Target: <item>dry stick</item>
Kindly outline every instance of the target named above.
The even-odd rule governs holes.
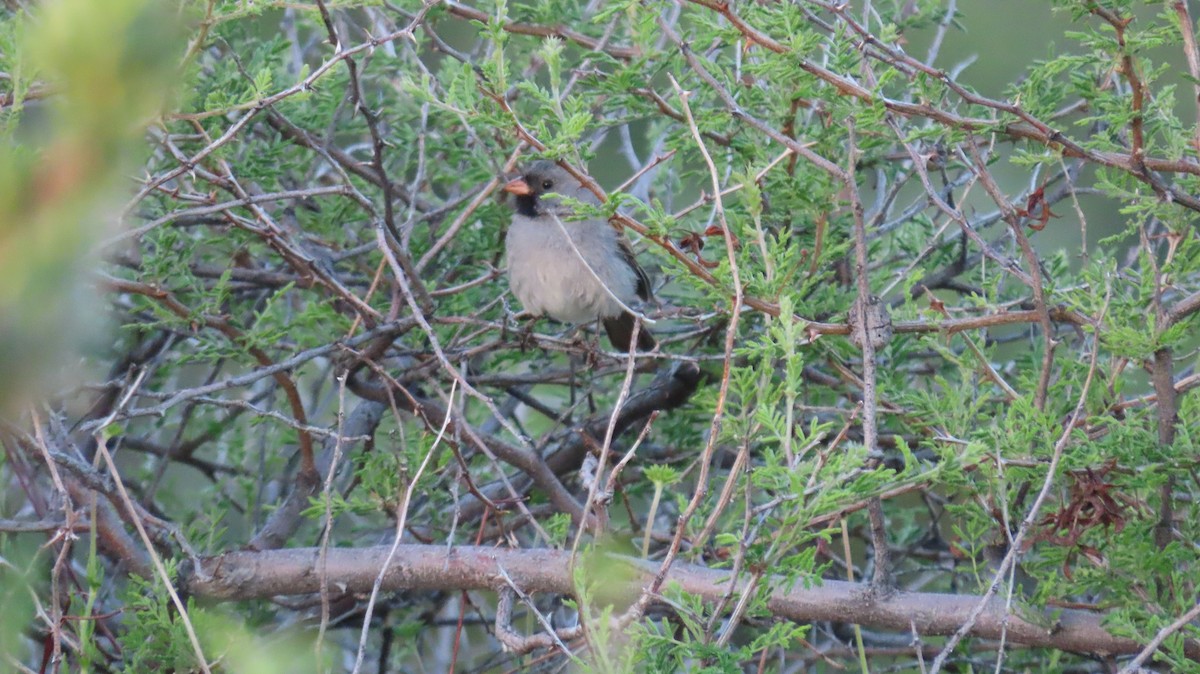
[[[1082,168],[1082,161],[1076,161],[1074,175],[1067,166],[1064,158],[1060,156],[1059,161],[1064,179],[1064,184],[1072,200],[1073,208],[1080,223],[1081,256],[1084,261],[1088,260],[1087,238],[1087,218],[1079,201],[1075,187],[1075,183]],[[1049,207],[1048,202],[1042,207]]]
[[[1200,373],[1195,373],[1190,375],[1183,377],[1173,383],[1171,396],[1172,400],[1179,394],[1182,394],[1200,385]],[[1158,396],[1155,392],[1122,401],[1114,405],[1112,409],[1115,411],[1124,410],[1152,403],[1158,402]]]
[[[919,634],[916,627],[915,621],[909,623],[912,636],[911,646],[915,652],[921,674],[927,674],[927,671],[924,659],[924,651]]]
[[[1166,638],[1188,625],[1198,617],[1200,617],[1200,604],[1198,604],[1169,625],[1163,627],[1147,645],[1129,662],[1120,670],[1117,674],[1131,674],[1144,671],[1141,666],[1159,647]]]
[[[1053,328],[1046,302],[1040,261],[1023,229],[1021,218],[1006,198],[992,177],[974,142],[967,143],[972,160],[964,163],[974,167],[974,173],[979,179],[985,190],[1001,210],[1002,217],[1009,226],[1020,247],[1029,267],[1029,275],[1032,281],[1030,286],[1034,296],[1034,303],[1043,332],[1044,349],[1038,384],[1034,398],[1035,409],[1044,412],[1053,362],[1053,354],[1057,342],[1053,337]]]
[[[1006,615],[1011,612],[1013,600],[1016,593],[1016,578],[1017,566],[1014,562],[1010,567],[1007,578],[1004,610]],[[1006,647],[1008,635],[1007,624],[1004,624],[996,651],[995,674],[1001,674],[1003,665],[1007,651]],[[1003,517],[1006,535],[1010,532],[1010,517],[1007,499],[1002,499]],[[1002,460],[997,463],[1003,464]]]
[[[415,195],[420,192],[421,184],[426,180],[427,164],[427,142],[429,111],[430,105],[427,100],[420,106],[420,125],[417,138],[417,164],[409,193]],[[410,200],[404,222],[399,228],[400,240],[400,245],[403,250],[410,250],[415,221],[418,213],[416,200]],[[385,177],[384,184],[390,186],[390,182]],[[420,270],[414,267],[415,273],[420,274]],[[382,163],[380,169],[382,173]]]
[[[1013,402],[1022,398],[994,368],[988,360],[986,355],[982,351],[968,335],[964,334],[962,336],[964,341],[975,356],[986,377],[994,382],[1003,391],[1009,402]]]
[[[1049,493],[1053,485],[1059,464],[1072,433],[1083,412],[1096,368],[1100,348],[1099,329],[1096,330],[1088,372],[1077,403],[1059,439],[1055,444],[1045,478],[1038,494],[1009,545],[1009,549],[999,566],[987,590],[961,627],[951,636],[932,664],[930,674],[936,674],[957,645],[971,630],[979,616],[1000,587],[1001,579],[1006,575],[1022,553],[1024,541]],[[1097,328],[1102,325],[1107,312],[1111,289],[1110,285],[1106,290],[1105,304],[1096,322]],[[1003,633],[1007,634],[1007,623]]]
[[[858,298],[863,372],[862,411],[863,442],[868,454],[876,450],[878,430],[877,415],[876,347],[872,327],[872,300],[868,275],[867,247],[863,206],[857,190],[855,167],[858,153],[855,140],[855,126],[852,118],[847,123],[848,157],[844,183],[850,198],[854,223],[855,264]],[[890,587],[890,563],[885,521],[881,499],[877,496],[869,500],[867,509],[874,551],[871,587],[880,590]],[[868,460],[868,467],[877,468],[880,460]]]
[[[658,110],[662,115],[680,122],[684,122],[684,116],[676,110],[660,95],[652,88],[635,87],[628,90],[629,93],[647,98],[657,106]],[[704,131],[702,135],[723,147],[728,147],[731,143],[731,137],[722,135],[711,131]]]
[[[455,219],[430,248],[422,256],[415,265],[415,269],[420,274],[428,265],[457,234],[467,221],[475,212],[478,208],[484,204],[501,182],[498,178],[493,178],[484,185],[467,206]]]
[[[618,416],[622,407],[629,396],[635,372],[637,340],[641,325],[641,319],[635,319],[633,331],[630,341],[625,374],[620,391],[609,418],[603,442],[599,449],[600,456],[594,479],[590,480],[587,496],[583,505],[583,512],[585,516],[590,512],[595,502],[596,494],[608,461]],[[575,567],[579,545],[587,528],[582,521],[573,542],[571,550],[572,568]],[[603,533],[599,530],[606,518],[597,517],[596,522],[597,527],[596,534]],[[579,259],[587,265],[581,256]],[[564,235],[571,239],[563,230]]]
[[[393,202],[393,188],[384,164],[384,149],[387,145],[380,131],[378,117],[366,102],[359,74],[357,62],[352,57],[344,59],[348,71],[350,99],[365,121],[372,143],[372,164],[381,182],[383,209],[383,222],[395,246],[395,259],[407,276],[418,305],[427,312],[431,310],[433,304],[423,283],[413,266],[411,258],[403,243],[404,237],[396,226]],[[329,41],[335,50],[339,48],[341,42],[324,0],[315,0],[328,35]],[[427,3],[409,27],[415,27],[432,4]],[[422,106],[424,123],[428,107]]]
[[[127,419],[145,416],[161,416],[177,405],[202,396],[234,388],[247,386],[261,379],[294,369],[317,358],[325,356],[348,346],[356,346],[381,336],[415,325],[415,319],[408,317],[378,327],[350,340],[334,342],[300,352],[283,361],[214,383],[177,391],[160,404],[151,407],[126,410],[112,420]],[[79,427],[82,432],[90,433],[103,426],[103,419],[84,423]],[[120,290],[120,284],[116,284],[114,278],[99,274],[99,281],[113,289]]]
[[[1196,112],[1197,120],[1192,141],[1193,149],[1200,153],[1200,51],[1198,51],[1193,22],[1188,9],[1188,2],[1184,0],[1175,0],[1172,4],[1180,24],[1180,31],[1183,39],[1185,55],[1192,81],[1193,91],[1193,102],[1197,107]]]
[[[736,630],[755,595],[757,589],[766,573],[765,569],[755,568],[747,585],[747,591],[742,592],[734,609],[729,616],[724,629],[717,636],[716,645],[721,648],[725,648]],[[751,544],[758,539],[760,529],[767,516],[760,515],[756,524],[751,528],[753,498],[751,491],[749,488],[743,490],[745,502],[744,507],[742,534],[731,577],[739,577],[743,567],[747,562],[747,555]],[[737,588],[731,584],[728,592],[721,599],[712,613],[712,619],[706,629],[706,638],[715,627],[715,622],[722,613],[729,600],[737,593]]]
[[[461,643],[462,632],[464,625],[466,606],[468,599],[468,590],[461,590],[459,597],[458,612],[455,631],[452,638],[453,644],[450,661],[447,671],[453,674],[456,670],[455,666],[457,662]],[[492,509],[488,506],[482,512],[474,544],[478,547],[482,541],[485,528]],[[456,507],[451,530],[447,536],[447,555],[452,549],[459,516],[458,508]],[[457,502],[457,488],[458,476],[465,474],[460,472],[452,483],[452,496]],[[497,611],[498,619],[501,611],[500,601],[498,601]],[[498,599],[503,600],[503,595]]]
[[[619,475],[628,462],[635,456],[637,450],[647,436],[654,422],[662,411],[654,410],[647,418],[640,433],[624,456],[614,467],[610,473],[606,481],[605,491],[610,494],[614,493]]]
[[[501,643],[505,651],[520,655],[526,654],[538,649],[550,649],[564,653],[577,664],[581,664],[577,656],[565,644],[563,639],[575,639],[583,634],[582,625],[550,631],[542,634],[523,636],[512,627],[512,616],[514,600],[519,595],[522,600],[536,616],[540,623],[549,626],[549,622],[541,614],[526,595],[522,594],[509,577],[500,569],[508,585],[498,591],[494,627],[496,640]],[[448,672],[455,671],[452,665]],[[459,627],[462,623],[460,615]],[[456,656],[453,661],[458,661]]]
[[[750,544],[759,540],[759,532],[763,524],[770,515],[770,511],[755,513],[752,490],[747,488],[742,490],[743,502],[742,524],[738,541],[737,552],[733,555],[729,573],[730,578],[740,578],[747,563]],[[724,648],[744,615],[745,601],[751,597],[743,593],[727,619],[722,619],[726,607],[737,592],[737,587],[731,583],[727,593],[718,600],[709,613],[710,616],[704,628],[703,637],[706,643],[711,643],[720,623],[724,622],[724,626],[717,635],[716,646]],[[759,563],[752,572],[748,587],[757,587],[769,564]],[[771,558],[769,553],[758,558],[765,560]],[[756,424],[754,430],[761,428],[761,424]],[[753,519],[757,519],[757,523],[752,525]],[[774,550],[774,540],[770,550]],[[693,546],[702,550],[703,546]]]
[[[393,543],[375,579],[364,613],[357,654],[352,672],[358,674],[364,658],[373,610],[385,576],[399,548],[405,527],[411,498],[416,486],[441,442],[450,421],[454,398],[458,382],[456,379],[452,384],[442,425],[430,448],[406,489],[397,514],[397,522]],[[326,582],[324,575],[322,575],[322,583]]]
[[[554,646],[577,664],[582,664],[577,655],[564,644],[561,638],[571,639],[583,635],[582,623],[573,627],[556,630],[550,622],[537,608],[527,594],[520,589],[502,566],[497,565],[497,572],[507,586],[500,590],[500,602],[505,602],[507,606],[501,606],[498,601],[496,622],[498,639],[517,652],[527,652],[535,648]],[[545,631],[546,639],[539,639],[535,637],[522,637],[510,628],[513,596],[519,597],[535,617]],[[503,632],[500,628],[502,616],[506,618]]]
[[[184,603],[172,584],[170,577],[139,516],[136,508],[125,487],[119,472],[107,447],[107,441],[102,432],[96,432],[93,437],[129,516],[129,520],[135,527],[148,553],[153,566],[177,610],[200,668],[206,674],[212,674],[203,652],[199,640]],[[103,429],[111,424],[118,411],[126,405],[140,385],[148,370],[143,368],[131,384],[122,399],[98,428]]]
[[[740,588],[730,588],[730,595],[735,593],[739,595],[738,601],[735,605],[726,622],[726,628],[718,635],[715,645],[720,648],[725,648],[736,630],[751,602],[755,597],[765,574],[765,570],[755,570],[751,574],[745,586]],[[714,618],[719,614],[714,613]]]
[[[612,191],[620,193],[633,186],[647,173],[673,158],[676,154],[678,150],[672,149],[664,153],[657,155],[647,162],[638,170]]]
[[[430,296],[435,298],[455,295],[463,292],[469,289],[490,283],[498,278],[502,275],[501,271],[489,265],[489,269],[483,272],[477,277],[454,286],[446,286],[430,291]],[[490,326],[487,328],[481,328],[479,334],[484,334],[493,330]],[[449,317],[448,321],[458,320],[458,317]]]
[[[751,438],[755,437],[756,433],[748,433],[743,439],[733,464],[728,471],[724,485],[710,514],[700,532],[692,542],[694,548],[703,549],[716,526],[720,517],[731,502],[739,479],[749,462],[749,446]]]
[[[794,156],[794,151],[786,147],[783,151],[757,172],[751,180],[727,187],[720,192],[721,196],[725,197],[745,189],[747,184],[759,182],[773,169],[784,160]],[[696,201],[671,215],[672,220],[681,221],[687,214],[713,202],[713,197],[703,193]],[[805,146],[814,144],[810,143]]]
[[[688,95],[672,77],[672,84],[679,98],[688,126],[709,170],[714,198],[714,207],[722,229],[734,292],[733,304],[726,333],[722,374],[706,445],[699,460],[699,471],[694,492],[685,510],[677,519],[675,534],[653,582],[642,593],[635,605],[618,622],[627,624],[643,614],[652,597],[658,593],[680,549],[687,525],[707,493],[707,484],[711,461],[720,433],[729,386],[733,351],[744,297],[732,236],[725,215],[718,172],[694,120],[688,102]]]
[[[387,263],[381,259],[378,265],[362,301],[368,303],[378,288],[381,281]],[[347,331],[346,338],[352,337],[362,322],[362,316],[356,314],[349,329]],[[398,312],[393,311],[386,317],[390,320],[394,320]]]
[[[60,580],[63,568],[71,549],[71,541],[75,539],[74,530],[76,514],[68,492],[58,471],[57,465],[51,456],[45,439],[40,417],[35,407],[30,407],[30,412],[38,447],[41,452],[61,501],[64,515],[64,527],[57,532],[48,545],[55,540],[60,540],[62,544],[57,554],[51,575],[51,595],[52,603],[48,623],[52,645],[50,660],[57,670],[62,654],[62,626],[63,622]]]
[[[21,533],[44,532],[67,530],[75,532],[86,531],[91,527],[88,523],[78,522],[68,528],[66,520],[49,519],[27,520],[0,519],[0,532],[7,533]]]
[[[847,577],[848,582],[855,583],[854,572],[854,566],[849,533],[847,523],[845,518],[840,518],[840,527]],[[864,647],[862,636],[861,626],[857,623],[853,623],[853,628],[855,636],[855,643],[864,674],[868,671],[866,665]]]
[[[206,396],[194,396],[191,402],[229,409],[235,412],[242,411],[250,412],[254,416],[263,419],[271,419],[278,422],[282,425],[297,431],[326,438],[337,438],[337,433],[326,428],[305,424],[298,424],[293,418],[239,399],[230,399]],[[152,393],[144,390],[139,397],[154,399],[166,398],[169,394]],[[231,467],[213,462],[204,462],[200,465],[217,466],[224,470],[235,470]],[[148,445],[139,440],[134,440],[139,443],[137,448],[144,451]],[[163,453],[163,451],[155,451],[151,450],[150,453]],[[130,446],[126,440],[125,446]],[[195,443],[195,439],[188,442]]]
[[[936,59],[941,48],[946,33],[949,27],[953,24],[956,13],[956,0],[949,0],[944,10],[943,20],[939,21],[937,29],[928,49],[924,63],[931,67]]]
[[[324,483],[322,496],[325,502],[324,525],[319,548],[318,573],[320,577],[320,623],[315,645],[317,663],[322,662],[323,641],[329,618],[329,608],[327,562],[327,554],[332,527],[332,501],[331,492],[333,479],[337,471],[342,451],[346,382],[347,375],[344,373],[337,377],[338,387],[337,433],[334,443],[334,449]]]

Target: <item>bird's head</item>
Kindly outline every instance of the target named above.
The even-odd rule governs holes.
[[[579,201],[594,204],[598,202],[594,195],[566,170],[549,160],[540,160],[527,167],[520,176],[508,182],[503,189],[515,196],[515,207],[519,214],[534,217],[548,213],[559,215],[568,215],[571,211],[570,206],[562,202],[558,197],[566,196]]]

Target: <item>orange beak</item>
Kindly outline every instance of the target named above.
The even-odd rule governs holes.
[[[522,178],[518,177],[510,181],[504,186],[503,190],[512,194],[519,196],[526,196],[532,194],[532,190],[526,181]]]

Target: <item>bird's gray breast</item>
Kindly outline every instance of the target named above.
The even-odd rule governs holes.
[[[579,323],[620,315],[624,310],[620,302],[628,305],[636,301],[636,274],[621,255],[618,233],[606,222],[596,220],[566,221],[549,214],[529,217],[518,214],[514,218],[506,239],[508,270],[511,290],[527,311],[543,314],[564,322]]]

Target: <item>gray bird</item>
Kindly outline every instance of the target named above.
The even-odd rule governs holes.
[[[639,300],[650,300],[649,280],[636,261],[627,239],[606,221],[597,219],[573,219],[573,209],[560,198],[566,196],[583,203],[599,204],[595,195],[564,169],[553,162],[542,160],[534,163],[519,177],[507,183],[503,190],[515,195],[515,214],[506,239],[508,274],[512,291],[527,311],[568,323],[583,323],[601,319],[614,349],[629,351],[636,317],[627,309]],[[637,349],[643,351],[653,350],[657,343],[644,326],[639,330]]]

